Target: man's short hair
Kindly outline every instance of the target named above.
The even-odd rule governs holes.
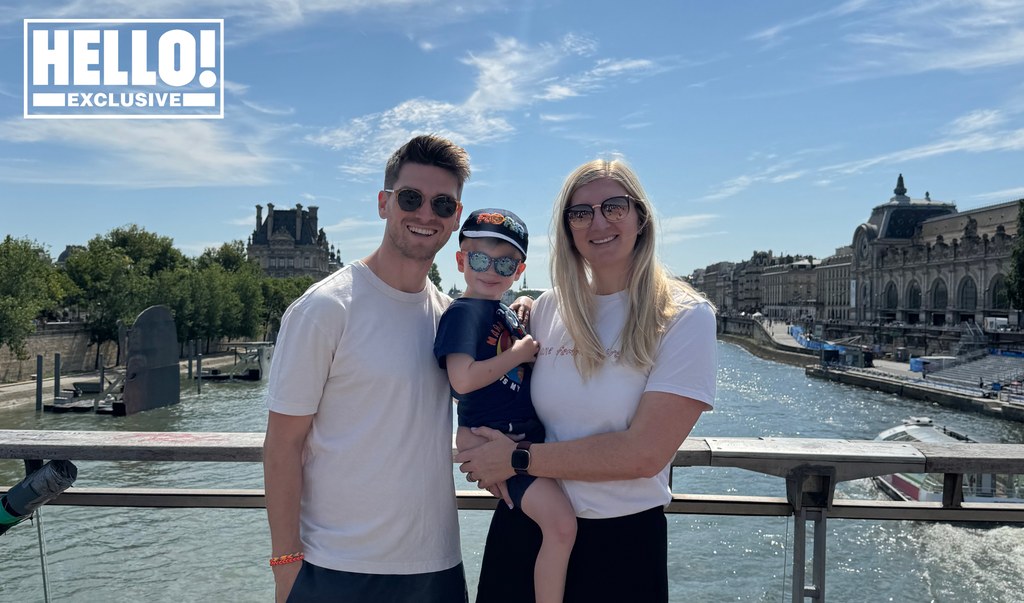
[[[458,182],[458,192],[460,197],[464,182],[470,178],[469,156],[465,150],[448,139],[434,135],[421,135],[413,138],[393,153],[386,165],[384,188],[389,189],[393,188],[402,167],[409,162],[442,168],[452,174]]]

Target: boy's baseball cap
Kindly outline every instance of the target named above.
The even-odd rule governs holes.
[[[515,246],[526,258],[528,245],[528,232],[525,223],[515,214],[507,210],[492,208],[486,208],[472,212],[463,224],[459,234],[460,243],[466,238],[497,238],[505,241]]]

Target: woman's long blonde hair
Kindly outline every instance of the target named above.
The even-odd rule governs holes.
[[[555,202],[552,223],[554,246],[550,268],[559,310],[563,321],[576,346],[575,363],[585,380],[603,365],[609,355],[597,335],[594,323],[594,298],[591,285],[591,268],[575,247],[564,213],[577,189],[595,180],[610,179],[618,182],[635,201],[639,230],[627,283],[627,317],[619,337],[621,344],[620,359],[624,363],[644,371],[653,365],[657,346],[669,322],[683,306],[704,300],[689,284],[671,277],[655,255],[656,230],[650,202],[635,173],[624,161],[598,159],[579,166],[567,177]]]

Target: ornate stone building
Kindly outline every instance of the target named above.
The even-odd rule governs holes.
[[[280,210],[268,202],[266,219],[264,221],[261,205],[256,205],[256,227],[248,242],[247,249],[248,258],[257,260],[267,276],[283,278],[306,275],[321,279],[341,266],[333,246],[328,243],[324,230],[318,227],[318,207],[312,206],[305,209],[298,203],[294,209]]]
[[[827,339],[853,341],[876,347],[876,353],[891,351],[894,357],[940,353],[959,353],[984,347],[1020,351],[1024,348],[1019,309],[1010,308],[1005,277],[1010,273],[1021,199],[960,212],[953,203],[933,200],[926,191],[923,200],[909,197],[901,174],[890,200],[874,207],[868,220],[855,228],[851,245],[838,248],[835,254],[821,261],[767,256],[767,265],[760,266],[753,260],[735,265],[723,261],[695,273],[691,281],[722,309],[743,309],[756,285],[761,295],[760,310],[766,317],[798,321]]]
[[[733,274],[735,264],[731,262],[719,262],[705,267],[701,290],[716,307],[720,313],[728,314],[736,311],[736,301],[734,297]]]
[[[787,257],[778,259],[774,264],[765,268],[761,274],[762,313],[768,317],[789,320],[800,320],[806,318],[814,318],[816,310],[817,286],[815,271],[817,260],[803,258],[795,259]]]
[[[761,310],[763,302],[762,295],[761,279],[763,271],[775,261],[771,251],[754,251],[750,259],[738,264],[734,272],[736,299],[735,307],[740,311],[752,314]]]
[[[894,196],[886,203],[875,207],[869,220],[857,228],[853,236],[854,260],[852,274],[855,297],[852,303],[857,321],[881,324],[893,323],[918,324],[935,327],[965,323],[983,324],[985,317],[1006,318],[1011,325],[1016,323],[1016,313],[1011,311],[1007,298],[1005,276],[1009,272],[1018,208],[1017,200],[958,213],[954,203],[933,201],[927,192],[924,199],[910,199],[900,174]]]
[[[826,258],[815,268],[817,287],[817,294],[818,310],[815,315],[819,320],[830,321],[849,320],[851,316],[851,278],[850,274],[853,254],[853,249],[850,245],[837,248],[833,255]]]

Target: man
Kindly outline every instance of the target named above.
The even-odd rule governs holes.
[[[384,238],[376,251],[313,285],[285,312],[269,380],[268,407],[270,411],[264,450],[265,485],[277,601],[464,602],[467,598],[460,548],[451,459],[452,407],[445,373],[436,365],[431,352],[438,321],[450,300],[426,279],[434,258],[460,223],[462,186],[471,173],[464,149],[436,136],[417,136],[395,152],[387,163],[383,190],[378,195],[378,212],[386,222]]]

